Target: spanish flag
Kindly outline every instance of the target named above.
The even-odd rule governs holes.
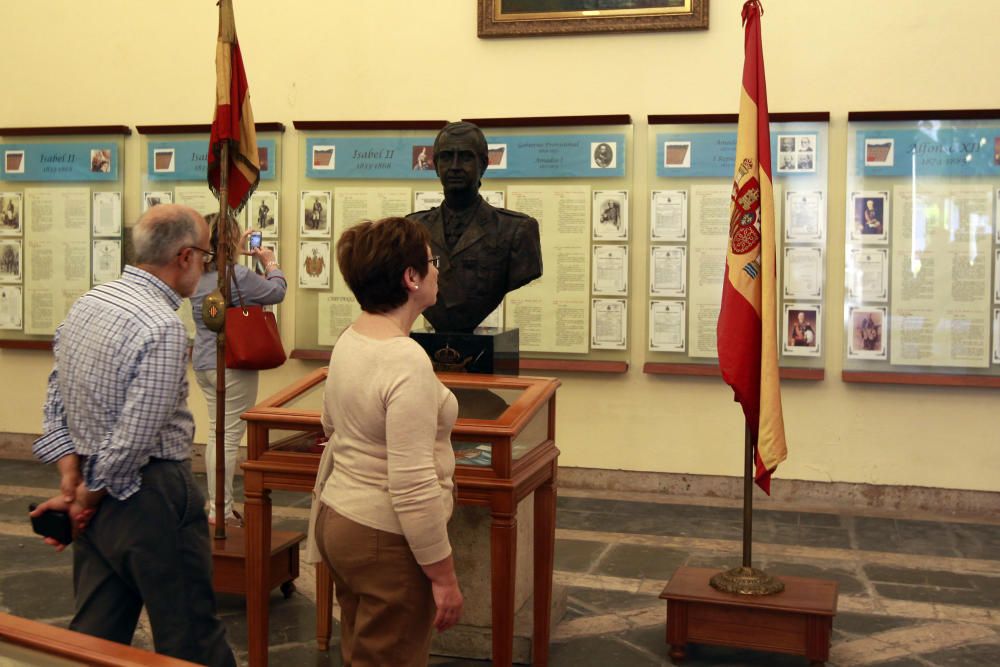
[[[766,493],[770,493],[770,476],[787,455],[781,403],[777,353],[775,223],[768,111],[760,27],[761,8],[758,0],[749,0],[743,5],[742,15],[745,32],[745,58],[741,91],[736,155],[727,256],[717,336],[719,362],[723,378],[734,389],[735,399],[741,404],[755,449],[755,481]]]
[[[229,157],[227,187],[228,205],[235,213],[242,209],[259,182],[260,167],[253,116],[249,96],[248,84],[237,38],[232,0],[219,0],[219,25],[216,55],[217,84],[216,89],[216,106],[212,125],[208,158],[208,186],[218,198],[221,187],[221,150],[224,142],[229,143]]]

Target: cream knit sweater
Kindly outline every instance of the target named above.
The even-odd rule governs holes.
[[[453,483],[455,460],[449,437],[459,409],[454,395],[435,376],[428,356],[416,342],[403,336],[379,341],[347,328],[333,348],[324,394],[322,418],[325,430],[332,431],[328,447],[332,447],[334,468],[322,491],[321,500],[343,516],[363,525],[405,536],[418,563],[424,565],[440,561],[452,553],[446,527],[453,508]]]

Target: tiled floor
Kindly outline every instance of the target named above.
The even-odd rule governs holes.
[[[950,519],[847,513],[835,510],[758,509],[754,515],[754,564],[775,574],[828,578],[839,582],[840,598],[829,665],[844,667],[879,665],[887,667],[994,667],[1000,664],[1000,518]],[[678,565],[728,567],[737,564],[740,555],[741,511],[734,503],[646,494],[584,492],[560,489],[555,582],[568,592],[568,610],[554,630],[550,664],[557,666],[637,666],[669,664],[664,637],[665,605],[657,596]],[[70,556],[55,553],[32,535],[25,516],[26,504],[49,496],[56,482],[53,469],[26,461],[0,461],[0,611],[65,626],[72,612]],[[338,651],[318,652],[314,638],[314,585],[310,570],[305,567],[295,595],[285,601],[276,590],[271,596],[270,665],[340,665]],[[685,665],[782,667],[807,664],[803,658],[706,646],[692,646]],[[304,530],[309,502],[303,494],[273,492],[275,527]],[[245,661],[247,640],[243,601],[236,596],[221,596],[220,608],[239,658]],[[434,657],[435,665],[484,665],[488,662]],[[149,633],[142,627],[134,643],[148,648]]]

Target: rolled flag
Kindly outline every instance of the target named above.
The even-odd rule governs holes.
[[[216,55],[217,84],[216,89],[216,102],[208,155],[208,186],[216,196],[220,197],[222,164],[221,155],[224,142],[229,144],[227,191],[228,206],[235,212],[240,212],[259,182],[260,167],[254,122],[249,96],[249,88],[237,37],[232,0],[219,0],[219,25]]]

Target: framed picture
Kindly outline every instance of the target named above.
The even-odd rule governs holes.
[[[0,283],[22,283],[22,243],[20,239],[2,239],[0,242]]]
[[[23,327],[22,310],[22,288],[18,285],[0,285],[0,329],[9,330],[21,330]]]
[[[22,195],[18,192],[0,192],[0,235],[20,236],[22,232]]]
[[[262,232],[262,238],[278,238],[279,220],[278,192],[257,190],[251,197],[247,208],[249,219],[249,226]]]
[[[330,237],[331,229],[332,209],[331,205],[332,195],[330,191],[303,191],[301,197],[299,226],[301,237]]]
[[[885,244],[888,240],[889,216],[889,193],[885,191],[872,191],[868,192],[857,192],[851,193],[851,202],[849,228],[849,239],[856,242]]]
[[[608,240],[627,241],[629,237],[628,232],[628,191],[593,191],[592,228],[592,240],[597,241]]]
[[[821,306],[817,304],[784,304],[784,321],[783,354],[791,356],[820,356]]]
[[[855,307],[850,310],[848,322],[849,326],[848,337],[848,359],[876,359],[885,360],[887,355],[885,326],[887,317],[887,307]]]
[[[709,25],[709,0],[599,0],[478,0],[478,36],[482,38],[556,35],[589,33],[656,31],[707,29]]]
[[[299,241],[299,261],[298,272],[300,288],[315,289],[327,289],[330,285],[330,275],[329,271],[330,257],[330,241]]]

